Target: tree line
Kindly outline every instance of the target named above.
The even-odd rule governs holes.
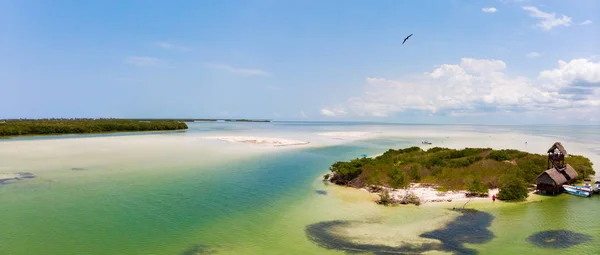
[[[487,189],[500,188],[499,199],[510,200],[522,199],[526,197],[528,185],[534,182],[536,177],[547,168],[547,155],[526,153],[516,150],[493,150],[489,148],[467,148],[460,150],[436,147],[430,149],[426,151],[418,147],[409,148],[396,150],[390,149],[381,156],[374,158],[363,157],[344,162],[336,162],[329,168],[333,175],[330,180],[336,184],[357,187],[364,187],[370,185],[378,185],[396,188],[405,188],[411,183],[428,183],[437,185],[441,190],[467,190],[473,193],[487,193]],[[579,174],[578,179],[582,179],[595,173],[592,167],[592,163],[588,158],[577,155],[571,155],[564,160],[573,167]]]
[[[143,121],[123,119],[38,119],[34,120],[28,119],[11,119],[9,120],[0,120],[0,137],[31,135],[44,135],[67,134],[99,133],[112,132],[158,131],[169,130],[181,130],[189,128],[186,123],[177,121]]]

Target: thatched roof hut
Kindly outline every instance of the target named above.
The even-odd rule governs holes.
[[[560,170],[553,168],[546,170],[536,177],[537,190],[539,190],[541,194],[558,194],[562,185],[566,184],[570,184],[574,182],[578,175],[578,173],[568,163],[564,169]]]
[[[559,193],[561,185],[567,182],[567,178],[564,175],[554,168],[552,168],[543,172],[536,177],[536,188],[543,194],[550,194],[554,195]]]
[[[552,146],[547,152],[548,153],[552,153],[557,149],[558,149],[560,153],[564,155],[565,157],[568,156],[567,152],[564,147],[560,142],[555,142]]]
[[[575,171],[573,167],[568,164],[565,164],[565,167],[563,171],[562,170],[563,174],[569,175],[568,176],[568,181],[566,182],[570,183],[574,182],[575,178],[578,177],[578,173]]]
[[[567,181],[566,177],[557,170],[554,168],[552,168],[545,171],[539,175],[536,179],[536,183],[542,183],[555,186],[561,185],[567,182]]]

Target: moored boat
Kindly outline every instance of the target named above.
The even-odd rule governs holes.
[[[595,189],[595,193],[598,193],[600,189],[600,181],[596,181],[594,185]]]
[[[564,190],[568,193],[573,195],[585,197],[590,197],[592,193],[592,190],[588,188],[578,186],[564,185],[563,186]]]
[[[598,186],[594,184],[590,184],[586,183],[585,185],[584,183],[584,188],[590,189],[591,194],[598,193]]]

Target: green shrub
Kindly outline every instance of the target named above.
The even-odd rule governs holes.
[[[500,190],[498,194],[498,199],[503,200],[514,201],[518,201],[523,200],[528,197],[528,192],[527,188],[528,184],[523,180],[515,175],[506,175],[501,178],[499,183],[500,187],[499,186]]]
[[[390,205],[394,202],[392,198],[387,190],[385,190],[379,193],[379,195],[380,199],[377,202],[377,203],[385,205]]]
[[[403,171],[399,168],[395,167],[394,169],[393,167],[389,175],[390,180],[390,184],[392,188],[402,188],[407,187],[409,183],[408,179]]]
[[[420,170],[418,165],[412,165],[410,170],[409,175],[410,180],[416,182],[420,181],[421,177],[419,170]]]
[[[569,164],[570,165],[577,171],[578,175],[579,176],[575,179],[578,180],[584,180],[582,179],[591,175],[595,175],[595,171],[593,169],[593,164],[589,159],[579,155],[570,155],[566,158],[565,159],[565,163]]]
[[[468,186],[467,191],[469,191],[471,193],[488,193],[488,187],[480,182],[479,178],[475,177],[473,180]]]
[[[487,157],[491,159],[493,159],[497,161],[504,161],[509,159],[508,153],[506,151],[502,150],[497,150],[499,151],[492,151]]]

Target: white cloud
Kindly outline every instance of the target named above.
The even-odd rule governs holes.
[[[464,68],[467,72],[484,73],[488,73],[493,72],[500,71],[506,68],[506,64],[502,61],[499,60],[485,59],[461,58],[461,62],[460,67]]]
[[[493,7],[488,7],[490,8],[482,8],[482,11],[488,13],[494,13],[498,10],[497,9]]]
[[[587,20],[582,22],[578,25],[586,25],[594,23],[590,20]]]
[[[492,112],[501,113],[527,113],[544,114],[557,111],[569,111],[570,116],[575,113],[591,115],[600,113],[600,108],[596,107],[600,104],[600,62],[593,62],[588,59],[576,59],[568,62],[560,61],[558,68],[540,72],[539,79],[531,79],[524,77],[507,75],[504,71],[506,64],[499,60],[462,58],[460,64],[444,64],[418,77],[402,80],[393,80],[382,78],[368,77],[362,94],[349,98],[345,103],[334,108],[324,107],[320,114],[327,116],[336,116],[343,115],[385,117],[408,111],[419,111],[425,113],[456,116],[463,115],[479,115]]]
[[[239,68],[224,64],[214,64],[206,63],[208,64],[204,64],[204,67],[228,72],[240,75],[251,76],[268,76],[269,74],[268,72],[260,69],[244,68]]]
[[[541,56],[541,54],[537,52],[533,51],[534,52],[530,52],[525,55],[529,58],[535,58]]]
[[[303,118],[308,118],[308,115],[303,111],[305,110],[301,110],[300,112],[300,116]]]
[[[531,6],[523,6],[522,8],[529,13],[530,16],[540,20],[537,25],[544,30],[548,31],[555,27],[560,26],[565,26],[567,27],[572,25],[572,18],[565,15],[560,16],[562,17],[557,17],[556,13],[547,13],[542,11],[535,7]]]
[[[336,116],[342,116],[347,114],[347,112],[342,108],[324,108],[320,110],[320,111],[322,115],[327,116],[333,117]]]
[[[162,63],[162,61],[158,59],[153,57],[135,56],[129,56],[125,58],[125,63],[138,66],[156,66]]]
[[[551,81],[553,85],[563,86],[567,86],[571,85],[575,82],[584,82],[590,84],[597,84],[600,88],[600,62],[593,62],[588,59],[575,59],[568,62],[562,61],[563,60],[558,61],[558,68],[551,70],[542,71],[539,76],[539,79],[543,79]]]

